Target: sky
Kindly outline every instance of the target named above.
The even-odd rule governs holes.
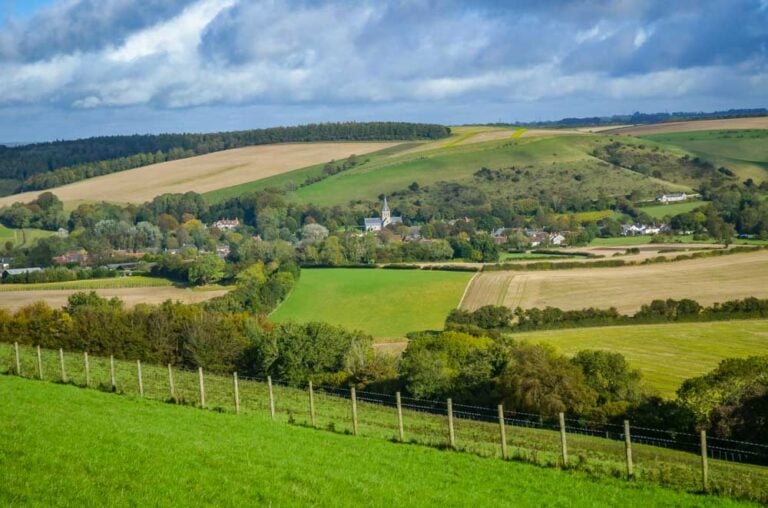
[[[447,124],[529,121],[642,112],[699,111],[768,106],[768,0],[521,0],[517,1],[401,0],[0,0],[0,142],[29,142],[113,134],[222,131],[316,122],[386,120],[433,122]]]

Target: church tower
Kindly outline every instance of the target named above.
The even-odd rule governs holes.
[[[391,221],[391,214],[390,209],[388,205],[386,195],[383,201],[383,204],[381,214],[382,225],[387,226]]]

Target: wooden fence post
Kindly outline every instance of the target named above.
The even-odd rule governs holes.
[[[198,367],[199,381],[199,386],[200,402],[201,408],[205,408],[206,404],[205,399],[205,395],[204,376],[202,367]]]
[[[115,392],[117,391],[116,380],[116,374],[115,370],[114,355],[110,355],[110,378],[112,391]]]
[[[234,399],[236,414],[240,414],[240,400],[238,380],[238,376],[237,372],[233,372],[233,385]]]
[[[356,391],[355,387],[351,387],[351,395],[352,413],[353,435],[358,436],[358,429],[357,406]]]
[[[624,420],[625,449],[626,453],[626,458],[627,474],[630,479],[634,477],[634,467],[633,462],[631,441],[630,428],[630,424],[629,420]]]
[[[42,361],[41,349],[39,345],[37,345],[37,359],[38,375],[40,380],[43,380],[43,376]]]
[[[314,399],[314,394],[313,383],[310,379],[309,384],[309,399],[310,419],[312,427],[316,427],[316,419]]]
[[[566,430],[564,413],[560,411],[559,416],[560,430],[561,444],[561,448],[563,467],[568,467],[568,457],[566,435]]]
[[[173,375],[172,365],[170,363],[166,366],[168,367],[168,371],[169,387],[171,397],[174,402],[175,403],[179,402],[178,401],[176,394]]]
[[[137,373],[138,381],[139,393],[142,398],[144,395],[143,379],[142,372],[141,364],[140,360],[137,360]]]
[[[701,451],[702,479],[702,487],[704,492],[708,492],[709,483],[708,480],[708,459],[707,444],[706,431],[702,429],[700,433]]]
[[[17,376],[21,376],[21,368],[20,355],[18,342],[14,342],[15,357],[16,373]]]
[[[453,410],[452,399],[448,397],[447,402],[447,409],[449,432],[449,443],[451,448],[455,449],[455,437],[453,417]]]
[[[273,420],[275,419],[275,406],[273,390],[272,381],[271,376],[267,376],[268,388],[269,399],[270,413]]]
[[[404,442],[404,433],[403,418],[402,409],[401,394],[398,390],[396,393],[397,419],[398,417],[398,436],[400,442]]]
[[[88,352],[86,350],[84,353],[84,358],[85,380],[85,387],[87,388],[89,387],[91,383],[90,374],[90,368]]]
[[[61,380],[64,384],[65,383],[67,382],[67,378],[65,369],[65,365],[63,348],[60,348],[59,353],[60,358],[61,376]]]
[[[498,408],[498,414],[500,429],[501,448],[502,456],[503,461],[508,459],[508,454],[504,414],[503,405],[499,403]]]

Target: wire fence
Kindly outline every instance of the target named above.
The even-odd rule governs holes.
[[[706,490],[740,498],[768,502],[768,462],[768,444],[743,442],[707,436],[703,449],[701,435],[660,429],[629,426],[629,440],[624,425],[564,417],[560,420],[536,414],[456,403],[449,400],[429,400],[325,385],[297,388],[277,379],[239,376],[149,364],[11,344],[0,344],[0,373],[75,385],[224,412],[233,412],[336,432],[458,450],[488,457],[506,458],[534,463],[543,466],[568,467],[598,474],[651,481],[692,491]],[[710,476],[707,461],[703,458],[712,459]]]

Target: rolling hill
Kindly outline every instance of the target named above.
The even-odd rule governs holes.
[[[501,505],[528,506],[554,505],[581,506],[609,505],[740,506],[749,504],[722,497],[709,497],[661,487],[649,482],[634,482],[576,471],[565,472],[554,469],[420,446],[400,445],[371,437],[357,437],[275,422],[262,415],[237,415],[177,406],[131,397],[121,397],[97,391],[2,376],[0,380],[0,430],[4,437],[0,446],[0,456],[11,457],[0,469],[0,503],[7,505],[76,506],[198,505],[225,506],[413,506],[415,501],[420,505],[473,506]],[[725,465],[735,471],[751,472],[753,468]],[[672,453],[675,458],[684,459],[686,454]]]

